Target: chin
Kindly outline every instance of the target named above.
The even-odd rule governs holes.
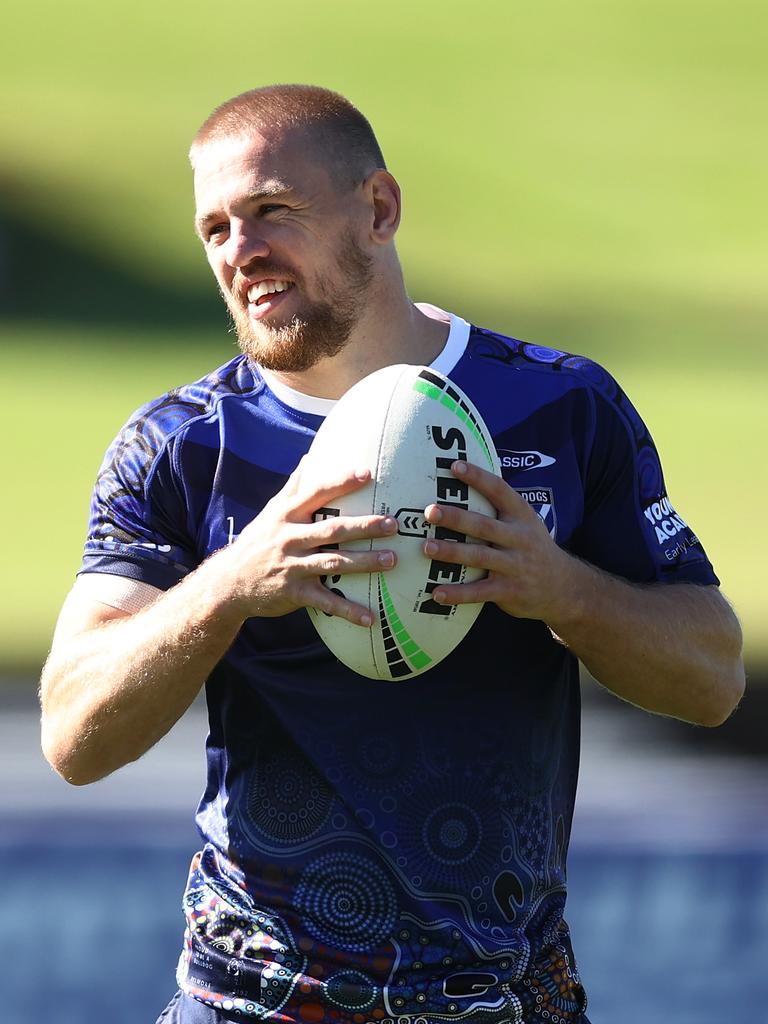
[[[268,337],[256,336],[252,330],[245,332],[238,331],[238,341],[243,352],[250,358],[267,369],[279,372],[302,372],[310,369],[324,357],[332,354],[325,345],[315,346],[303,330],[297,330],[296,325],[290,325],[270,332]]]
[[[257,325],[263,329],[255,330],[246,312],[233,318],[240,347],[247,356],[265,368],[276,372],[297,373],[312,369],[321,359],[333,357],[343,349],[349,340],[352,325],[341,322],[329,312],[326,316],[324,310],[310,321],[301,319],[294,315],[288,323],[278,326]]]

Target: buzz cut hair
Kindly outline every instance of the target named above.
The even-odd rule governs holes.
[[[199,151],[208,144],[231,138],[246,137],[255,132],[280,138],[296,130],[306,132],[308,147],[314,148],[327,167],[334,183],[341,188],[349,188],[364,180],[373,170],[386,169],[383,154],[369,122],[361,112],[341,94],[322,87],[297,84],[278,84],[253,89],[238,95],[218,106],[201,126],[194,137],[188,156],[194,169]]]

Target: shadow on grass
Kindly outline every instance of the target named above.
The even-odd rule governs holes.
[[[179,288],[164,282],[154,282],[137,267],[131,269],[117,263],[110,253],[100,254],[76,242],[68,242],[0,204],[0,317],[7,320],[33,319],[39,322],[73,325],[97,322],[106,326],[176,328],[212,326],[220,330],[224,319],[221,301],[212,281],[207,288]]]

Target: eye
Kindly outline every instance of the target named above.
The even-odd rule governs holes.
[[[204,237],[205,244],[213,241],[216,237],[225,233],[228,229],[229,225],[225,222],[215,223],[205,228]]]
[[[259,209],[259,214],[262,215],[269,214],[286,208],[285,204],[274,203],[272,204],[263,204]]]

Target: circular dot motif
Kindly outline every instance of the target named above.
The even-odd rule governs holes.
[[[353,951],[369,951],[375,949],[392,933],[397,915],[397,904],[395,892],[388,878],[374,863],[359,855],[342,853],[329,853],[310,863],[302,875],[295,893],[295,901],[307,931],[318,940],[341,949]]]
[[[612,376],[600,365],[584,357],[578,356],[569,356],[563,364],[566,368],[578,370],[582,376],[591,382],[610,398],[615,399],[620,394],[618,385]]]
[[[499,852],[503,844],[501,837],[502,822],[495,799],[482,779],[460,778],[451,781],[450,785],[440,784],[424,788],[417,801],[404,801],[398,820],[398,853],[407,858],[407,881],[413,886],[426,891],[452,893],[459,891],[468,895],[491,870],[498,871]]]
[[[541,346],[527,344],[523,346],[523,351],[528,358],[537,362],[546,363],[554,363],[568,355],[563,351]]]
[[[375,736],[362,737],[358,745],[358,755],[361,763],[371,775],[380,778],[390,776],[398,770],[400,762],[399,751],[390,740]]]
[[[663,480],[660,462],[654,449],[650,445],[641,448],[637,455],[637,470],[640,482],[641,494],[655,496],[661,494],[663,490]]]
[[[378,989],[373,980],[358,970],[350,969],[341,971],[329,978],[324,984],[325,991],[329,1000],[337,1006],[352,1011],[362,1011],[371,1008],[376,1000]]]
[[[426,848],[434,858],[446,865],[456,865],[466,862],[478,851],[482,837],[482,827],[478,814],[469,806],[458,803],[449,803],[434,809],[425,820],[422,831],[422,837]]]
[[[327,820],[333,800],[333,794],[325,782],[308,764],[289,754],[279,751],[270,751],[259,760],[250,782],[247,797],[246,812],[249,822],[270,839],[287,844],[300,842],[316,833]]]

